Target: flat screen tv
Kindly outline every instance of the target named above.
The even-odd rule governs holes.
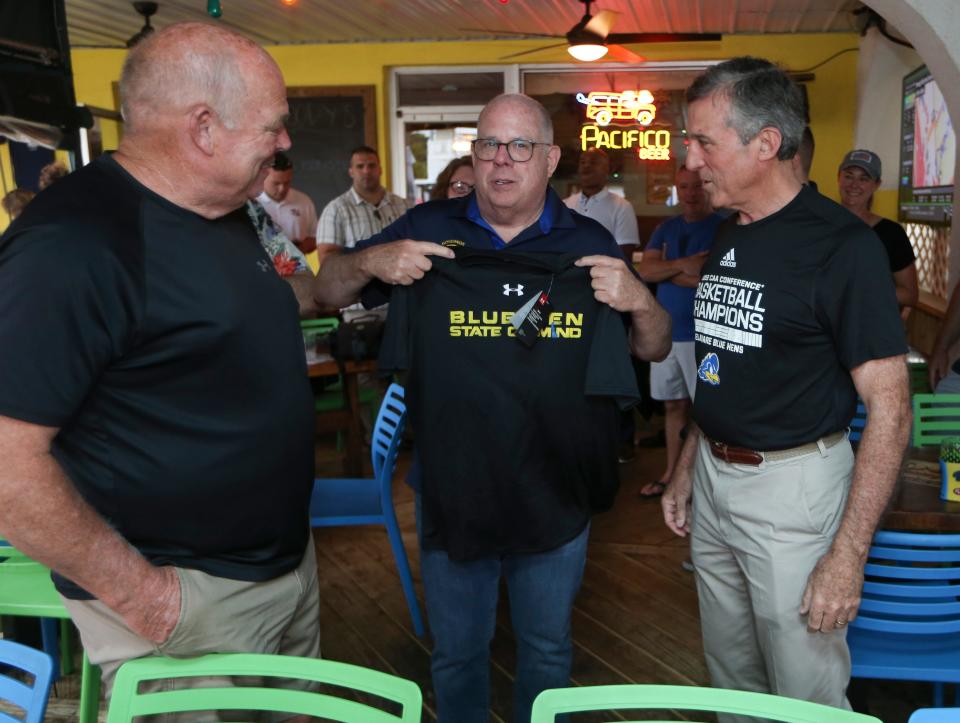
[[[899,191],[899,217],[901,221],[947,226],[952,220],[956,154],[956,136],[943,94],[925,65],[905,76],[903,81]]]

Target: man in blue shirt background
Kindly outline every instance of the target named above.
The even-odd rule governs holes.
[[[670,480],[680,452],[680,431],[689,420],[695,391],[697,373],[694,346],[693,306],[695,290],[700,278],[700,270],[709,253],[721,216],[713,212],[698,174],[681,166],[676,175],[675,181],[682,212],[658,226],[644,252],[638,271],[645,282],[657,284],[657,300],[671,316],[673,346],[666,360],[651,363],[650,380],[651,397],[665,403],[666,469],[659,479],[644,486],[639,493],[643,497],[658,497]]]

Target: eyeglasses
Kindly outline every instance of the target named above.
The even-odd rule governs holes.
[[[449,184],[449,189],[465,195],[473,191],[475,185],[458,180],[459,181],[454,181]]]
[[[489,138],[481,138],[473,141],[472,145],[475,155],[479,160],[490,161],[495,158],[501,146],[505,146],[510,159],[516,162],[526,162],[531,159],[536,145],[549,146],[553,144],[521,139],[517,139],[507,142],[499,142],[495,139]]]

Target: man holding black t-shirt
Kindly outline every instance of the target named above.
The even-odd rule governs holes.
[[[432,671],[439,723],[486,723],[489,719],[489,649],[495,628],[499,579],[507,580],[517,652],[513,721],[529,721],[533,699],[545,688],[568,686],[572,656],[570,616],[585,562],[590,514],[609,505],[616,490],[618,415],[614,397],[637,396],[628,352],[646,359],[663,359],[669,348],[669,318],[626,264],[611,234],[594,220],[570,212],[547,184],[560,159],[549,115],[540,104],[524,95],[499,95],[480,114],[474,147],[475,193],[465,198],[424,203],[350,253],[334,256],[322,266],[317,281],[318,302],[341,307],[362,295],[367,307],[384,301],[391,285],[405,285],[393,297],[381,361],[385,366],[410,369],[407,398],[420,457],[409,481],[418,489],[421,569],[433,638]],[[528,350],[517,337],[535,314],[523,310],[548,307]],[[629,316],[629,347],[619,313]]]
[[[10,542],[55,571],[54,579],[93,663],[101,665],[108,691],[117,668],[127,659],[161,653],[184,657],[214,652],[262,652],[314,657],[320,653],[316,562],[306,513],[313,480],[313,413],[295,297],[262,248],[243,204],[259,193],[276,151],[288,149],[286,88],[278,67],[261,48],[239,35],[212,25],[185,22],[160,30],[130,50],[119,82],[126,133],[115,155],[101,158],[45,190],[0,240],[0,343],[5,361],[0,390],[0,529]]]
[[[692,533],[691,552],[696,571],[706,658],[714,686],[773,693],[845,708],[851,664],[844,631],[858,609],[868,548],[895,481],[909,433],[909,398],[905,361],[906,345],[883,247],[871,231],[836,204],[799,183],[791,166],[805,122],[802,95],[787,75],[765,60],[738,58],[710,68],[687,89],[689,150],[685,166],[699,172],[713,207],[730,207],[737,212],[720,226],[696,292],[694,310],[698,380],[692,429],[662,503],[667,525],[680,536]],[[869,412],[855,463],[845,432],[860,394]]]

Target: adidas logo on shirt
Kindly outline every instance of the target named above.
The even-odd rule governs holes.
[[[720,262],[720,266],[736,268],[735,251],[732,247],[722,258]]]

